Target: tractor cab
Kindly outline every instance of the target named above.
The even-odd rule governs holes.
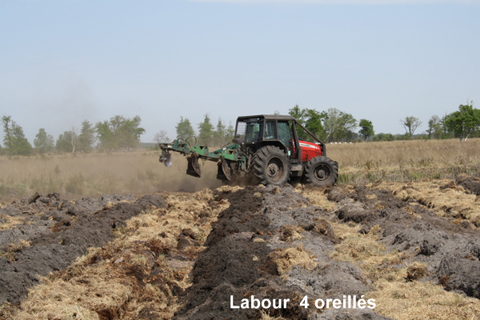
[[[249,116],[239,117],[237,120],[235,135],[235,142],[241,144],[245,145],[255,151],[265,145],[275,145],[284,151],[291,160],[291,163],[305,162],[314,157],[325,155],[325,145],[299,123],[292,116],[276,115],[258,115],[256,116]],[[305,131],[305,136],[309,136],[313,142],[300,140],[297,134],[297,130],[301,130]]]
[[[277,146],[283,150],[291,157],[298,157],[297,153],[293,155],[294,151],[299,150],[298,139],[297,139],[294,125],[295,119],[289,116],[267,115],[260,115],[256,116],[239,117],[237,120],[235,136],[235,142],[245,145],[255,150],[267,144]]]

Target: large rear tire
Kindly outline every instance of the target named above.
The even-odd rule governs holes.
[[[330,186],[336,183],[338,175],[338,163],[324,156],[318,156],[311,159],[307,164],[305,170],[305,174],[306,182],[314,185],[319,187]]]
[[[286,154],[282,150],[275,146],[264,146],[256,152],[253,162],[253,173],[258,178],[260,183],[267,185],[271,184],[280,186],[285,184],[288,180],[290,173],[288,158]]]

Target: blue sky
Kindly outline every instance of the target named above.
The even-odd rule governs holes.
[[[120,114],[126,117],[140,116],[146,132],[141,141],[150,142],[158,131],[165,130],[172,139],[175,135],[175,127],[181,116],[189,118],[195,128],[207,113],[215,125],[219,118],[228,124],[241,115],[278,112],[285,114],[295,105],[320,111],[335,108],[353,115],[357,119],[372,120],[376,132],[404,133],[399,118],[416,115],[423,123],[418,132],[426,130],[431,115],[441,116],[457,110],[458,106],[472,100],[477,108],[480,101],[480,1],[453,1],[303,0],[224,1],[140,0],[135,1],[109,0],[0,0],[0,116],[8,115],[23,128],[30,143],[42,127],[56,139],[60,133],[73,128],[80,129],[83,119],[96,123]]]

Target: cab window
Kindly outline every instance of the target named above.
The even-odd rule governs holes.
[[[236,137],[238,141],[246,143],[254,143],[258,141],[262,134],[263,126],[263,122],[262,122],[244,121],[246,122],[240,121],[242,122],[238,122],[237,127]]]
[[[292,136],[289,123],[286,121],[279,121],[278,124],[278,138],[287,148],[291,150],[292,146]]]
[[[265,137],[266,140],[269,140],[276,139],[275,125],[275,121],[274,121],[271,120],[266,122]]]

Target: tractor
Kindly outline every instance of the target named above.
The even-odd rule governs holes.
[[[238,183],[242,181],[247,181],[251,183],[271,184],[280,186],[286,184],[289,180],[302,179],[307,183],[317,186],[330,186],[336,182],[338,174],[338,163],[327,157],[325,144],[316,137],[293,117],[286,115],[254,115],[237,117],[234,139],[232,143],[217,150],[210,152],[207,146],[196,144],[196,138],[178,139],[170,143],[160,143],[161,154],[159,160],[169,167],[172,163],[170,151],[178,152],[186,156],[188,164],[186,174],[197,177],[201,177],[201,168],[199,159],[217,162],[218,167],[217,178],[227,182]]]

